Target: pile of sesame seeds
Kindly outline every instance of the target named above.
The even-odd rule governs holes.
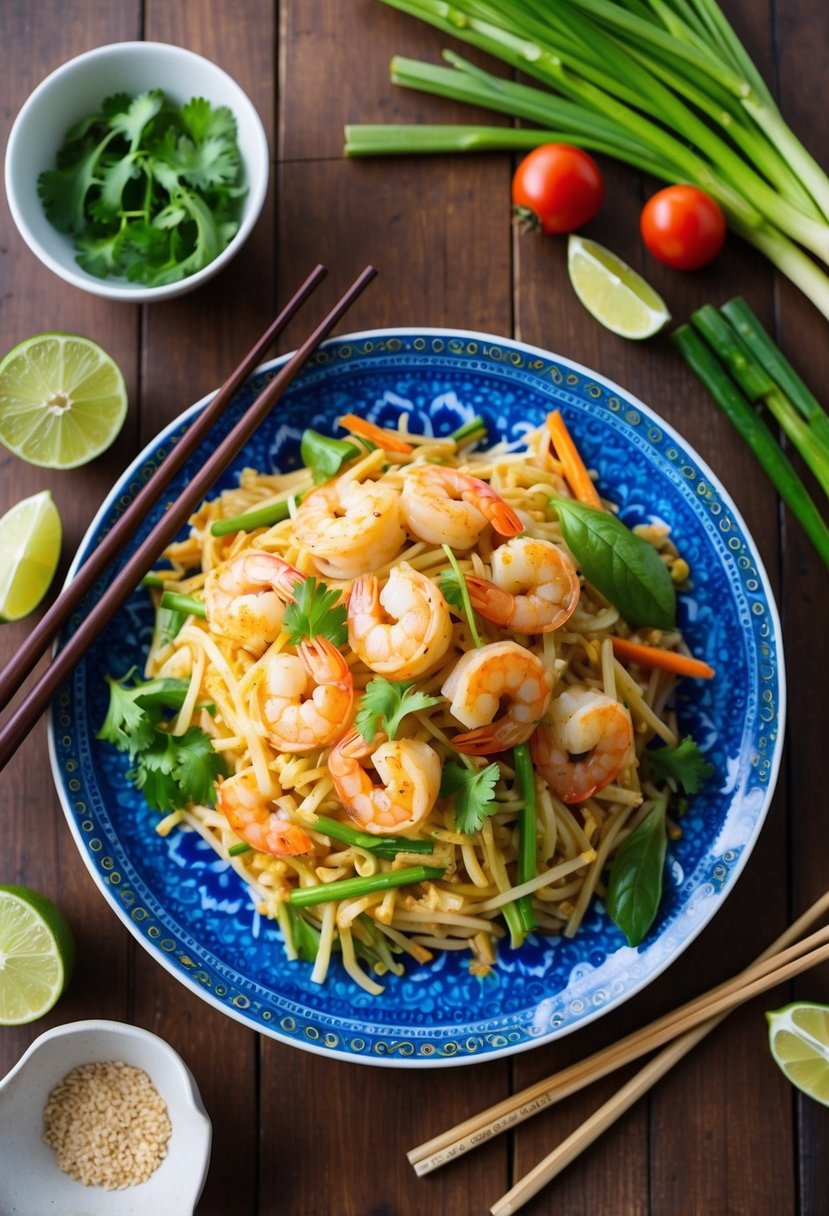
[[[139,1068],[116,1061],[86,1064],[73,1069],[50,1094],[44,1113],[44,1141],[56,1151],[58,1168],[85,1185],[97,1185],[109,1190],[122,1189],[146,1181],[164,1159],[172,1129],[166,1105],[146,1073]]]

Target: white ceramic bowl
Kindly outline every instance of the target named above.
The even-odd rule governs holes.
[[[210,1154],[211,1126],[192,1075],[177,1053],[161,1038],[145,1030],[120,1022],[91,1020],[66,1024],[49,1030],[36,1039],[0,1084],[0,1206],[3,1216],[115,1216],[192,1216],[206,1177]],[[43,1112],[52,1089],[74,1068],[83,1064],[118,1060],[144,1070],[167,1105],[172,1131],[166,1157],[146,1182],[121,1190],[106,1190],[98,1186],[86,1186],[59,1169],[55,1152],[43,1142]]]
[[[98,296],[136,303],[162,300],[189,292],[217,274],[241,249],[262,210],[268,183],[269,153],[264,127],[251,101],[235,81],[218,66],[189,50],[169,44],[138,41],[109,44],[81,54],[55,70],[33,91],[17,115],[8,140],[5,164],[6,193],[14,222],[27,245],[42,262],[67,282]],[[216,259],[200,271],[176,283],[155,287],[114,278],[100,279],[84,271],[76,261],[72,234],[59,233],[47,219],[37,192],[37,178],[43,170],[55,168],[55,157],[68,129],[78,120],[96,112],[104,98],[116,93],[136,94],[158,87],[179,105],[198,95],[206,98],[214,106],[227,105],[235,116],[247,190],[238,232]]]

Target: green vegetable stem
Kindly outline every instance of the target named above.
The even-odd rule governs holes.
[[[798,520],[825,564],[829,569],[829,529],[795,469],[776,441],[771,431],[732,379],[715,354],[696,330],[689,325],[683,325],[673,332],[672,338],[685,360],[712,395],[716,403],[749,446],[777,489],[781,497]]]
[[[194,597],[171,591],[163,591],[159,607],[186,615],[192,615],[201,618],[206,618],[205,602]]]
[[[442,877],[445,872],[444,868],[419,865],[363,877],[342,879],[292,890],[289,898],[293,907],[303,907],[336,900],[356,898],[377,891],[428,881],[435,881]]]
[[[693,183],[718,201],[734,231],[761,252],[829,317],[829,277],[805,251],[829,262],[829,178],[784,121],[770,90],[714,0],[561,0],[543,5],[534,0],[452,0],[383,0],[389,4],[506,63],[512,71],[535,79],[534,85],[494,76],[451,51],[443,52],[449,67],[395,57],[390,68],[392,82],[521,119],[510,127],[384,125],[346,127],[346,154],[355,155],[527,148],[550,142],[565,142],[618,159],[664,181]]]
[[[392,859],[400,853],[417,853],[432,854],[434,846],[432,841],[389,836],[373,835],[359,831],[344,823],[319,815],[314,826],[316,830],[344,843],[365,849],[378,855]]]
[[[290,517],[290,511],[287,499],[238,515],[215,521],[211,526],[211,534],[218,537],[233,534],[240,531],[249,532],[262,527],[270,527]]]
[[[517,884],[521,885],[534,877],[537,871],[537,840],[536,825],[537,805],[534,769],[528,742],[516,746],[513,750],[515,769],[522,801],[522,806],[519,824],[519,850],[517,870]],[[524,894],[517,903],[525,935],[536,927],[531,897]]]

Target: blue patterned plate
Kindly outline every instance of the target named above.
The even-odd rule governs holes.
[[[156,818],[126,780],[127,758],[94,738],[106,712],[105,671],[120,675],[136,664],[141,669],[153,625],[147,594],[137,590],[57,695],[51,716],[50,743],[54,776],[70,826],[87,866],[114,910],[153,957],[205,1000],[251,1027],[302,1048],[367,1063],[418,1066],[456,1064],[504,1055],[562,1035],[607,1011],[643,987],[673,961],[708,922],[736,881],[764,820],[778,770],[784,722],[784,676],[777,611],[756,548],[731,500],[696,453],[652,411],[596,374],[544,351],[490,336],[456,331],[401,329],[360,333],[330,341],[320,351],[234,465],[285,470],[297,464],[300,433],[308,425],[330,432],[337,415],[362,411],[378,423],[392,423],[404,410],[422,430],[444,435],[480,412],[493,435],[515,440],[559,406],[585,456],[628,523],[665,520],[693,572],[693,591],[681,596],[680,621],[693,652],[718,669],[716,680],[682,682],[677,704],[682,726],[700,742],[718,774],[683,819],[683,837],[670,847],[667,888],[658,919],[643,945],[632,950],[596,902],[575,941],[534,937],[518,952],[503,946],[499,966],[485,979],[469,973],[467,958],[453,952],[388,982],[381,998],[357,989],[337,964],[323,988],[310,983],[308,965],[286,961],[276,926],[259,918],[244,884],[192,831],[178,829],[164,840],[153,831]],[[119,480],[81,544],[73,572],[171,448],[202,401],[168,427]],[[274,372],[269,363],[244,387],[219,429],[227,429]],[[191,474],[215,447],[212,440],[190,463]],[[68,628],[75,629],[87,610],[81,607]],[[103,581],[92,589],[89,604],[101,596]],[[146,520],[141,540],[158,516]]]

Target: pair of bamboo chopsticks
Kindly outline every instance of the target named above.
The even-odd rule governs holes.
[[[805,932],[829,911],[829,892],[825,893],[748,967],[733,978],[616,1043],[498,1103],[410,1151],[407,1155],[417,1174],[426,1174],[598,1079],[656,1049],[664,1049],[491,1207],[492,1216],[510,1216],[564,1169],[697,1044],[736,1006],[790,979],[829,958],[829,925],[803,938]]]
[[[0,730],[0,770],[4,767],[49,703],[57,688],[146,574],[219,477],[255,431],[319,345],[377,273],[368,265],[257,397],[130,558],[72,636],[67,641]],[[0,709],[5,708],[101,573],[128,542],[169,483],[202,442],[239,387],[328,272],[318,265],[212,398],[107,535],[100,542],[0,674]]]

